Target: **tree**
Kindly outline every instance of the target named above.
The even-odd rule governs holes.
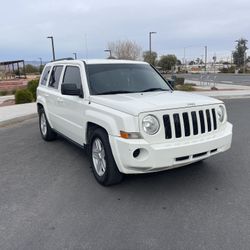
[[[164,70],[171,70],[173,66],[175,66],[177,62],[177,57],[174,55],[168,54],[170,55],[165,55],[161,56],[160,61],[159,59],[158,66],[159,66]]]
[[[33,65],[29,64],[28,63],[25,67],[25,72],[29,74],[30,73],[38,73],[39,72],[39,68]]]
[[[199,66],[199,64],[203,64],[203,60],[202,59],[198,57],[195,61],[197,65],[198,64]]]
[[[243,66],[244,65],[245,57],[246,50],[248,49],[247,44],[248,40],[243,38],[241,38],[235,42],[237,42],[237,46],[236,44],[235,49],[233,52],[233,58],[234,64],[235,64],[239,67]]]
[[[150,55],[150,51],[144,51],[143,53],[143,57],[144,61],[149,63],[153,65],[156,65],[157,53],[153,51],[152,50]]]
[[[124,41],[108,42],[108,49],[111,50],[113,56],[118,59],[135,60],[139,59],[141,52],[141,47],[134,42],[135,41],[133,41],[128,40]]]
[[[182,65],[182,63],[178,58],[176,64],[177,65],[179,66]]]

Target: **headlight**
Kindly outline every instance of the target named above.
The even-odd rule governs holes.
[[[225,110],[224,106],[220,105],[217,110],[217,112],[218,118],[220,122],[223,122],[225,117]]]
[[[155,116],[151,115],[148,115],[144,117],[142,121],[142,125],[143,129],[147,134],[152,135],[158,132],[159,130],[160,125],[158,120]]]

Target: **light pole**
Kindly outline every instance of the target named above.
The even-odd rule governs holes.
[[[205,48],[205,73],[207,69],[207,46],[203,47]]]
[[[110,55],[109,58],[112,58],[112,53],[110,49],[105,49],[104,52],[109,52]]]
[[[72,54],[74,55],[74,59],[77,59],[77,53],[75,52]]]
[[[54,62],[55,60],[55,53],[54,44],[54,40],[53,36],[49,36],[46,38],[51,39],[52,48],[53,60]]]
[[[149,50],[150,60],[151,58],[151,38],[152,34],[156,34],[158,32],[149,32]]]

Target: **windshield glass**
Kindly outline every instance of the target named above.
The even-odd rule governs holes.
[[[146,92],[153,91],[167,91],[171,89],[166,82],[162,78],[150,65],[144,64],[89,64],[87,66],[89,81],[91,95],[113,94],[124,93]]]

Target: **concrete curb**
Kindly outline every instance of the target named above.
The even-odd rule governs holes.
[[[27,120],[38,117],[38,114],[37,113],[33,113],[35,114],[31,114],[17,117],[7,120],[3,121],[0,122],[0,128],[3,127],[11,125],[22,122],[26,120]]]
[[[238,95],[231,95],[233,96],[227,95],[229,96],[209,96],[211,97],[219,99],[226,99],[224,100],[229,99],[246,99],[250,98],[250,95],[244,95],[238,96],[240,95],[236,96]]]

